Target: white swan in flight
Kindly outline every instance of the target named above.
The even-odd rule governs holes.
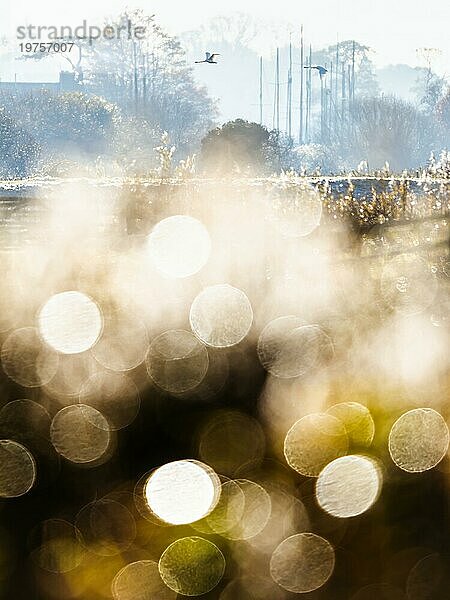
[[[205,63],[213,64],[217,64],[217,61],[213,59],[216,57],[221,55],[217,53],[212,53],[206,52],[206,57],[204,60],[200,61],[195,61],[196,64]]]

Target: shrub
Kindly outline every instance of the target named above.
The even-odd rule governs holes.
[[[269,130],[260,124],[240,119],[236,119],[210,131],[202,140],[199,160],[200,170],[214,175],[236,173],[244,175],[258,175],[269,174],[282,168],[289,168],[291,156],[292,141],[279,132]]]
[[[40,147],[32,135],[27,131],[18,125],[13,119],[6,115],[4,109],[0,108],[0,178],[9,179],[25,177],[32,174],[37,165],[40,154]]]

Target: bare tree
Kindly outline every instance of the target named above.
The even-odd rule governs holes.
[[[355,164],[362,160],[366,160],[371,168],[381,168],[387,160],[393,169],[398,171],[407,168],[412,168],[425,163],[432,150],[440,151],[440,137],[434,120],[420,111],[414,105],[394,97],[379,97],[356,100],[353,109],[351,126],[344,129],[344,136],[337,132],[334,141],[339,152],[342,156]]]

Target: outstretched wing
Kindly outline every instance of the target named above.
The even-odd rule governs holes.
[[[218,53],[213,53],[210,57],[211,60],[214,60],[215,56],[216,57],[221,55]]]

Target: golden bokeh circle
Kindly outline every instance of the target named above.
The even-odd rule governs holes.
[[[128,564],[119,571],[114,578],[111,589],[114,600],[176,600],[177,594],[166,586],[162,580],[159,572],[157,563],[150,560],[140,560]]]
[[[289,465],[300,474],[313,477],[317,477],[321,471],[329,462],[346,454],[348,449],[348,437],[343,423],[331,415],[324,413],[314,413],[305,416],[296,422],[287,433],[284,444],[284,454]]]
[[[409,411],[400,416],[391,428],[389,435],[389,452],[394,463],[401,469],[408,472],[422,472],[434,468],[445,456],[449,447],[449,429],[443,417],[436,411],[430,408],[417,408]]]
[[[209,358],[205,345],[194,336],[191,332],[182,330],[170,330],[161,334],[152,341],[145,358],[147,371],[153,382],[162,389],[174,394],[181,394],[196,388],[204,380],[208,370]]]
[[[58,354],[46,346],[40,338],[37,329],[30,327],[26,327],[14,331],[7,337],[2,346],[1,353],[1,360],[4,371],[11,379],[23,387],[32,388],[39,387],[48,383],[55,375],[58,369],[59,361]]]
[[[23,441],[39,437],[48,439],[51,420],[50,416],[46,409],[39,403],[28,399],[17,399],[9,402],[2,407],[0,411],[0,435],[6,438],[11,438],[17,441]]]
[[[171,590],[186,596],[197,596],[207,593],[216,587],[222,578],[225,570],[225,559],[219,548],[212,542],[201,537],[193,536],[183,538],[175,541],[164,551],[159,561],[159,571],[164,582]]]
[[[237,481],[231,480],[224,480],[221,485],[220,497],[213,511],[204,518],[191,525],[198,531],[205,534],[217,534],[224,535],[239,523],[243,516],[245,504],[245,496],[241,487]]]
[[[250,330],[253,320],[253,311],[249,299],[243,291],[227,284],[221,284],[208,287],[198,294],[191,305],[190,314],[190,324],[195,335],[207,345],[220,348],[234,346],[244,339]]]
[[[306,532],[291,536],[280,543],[273,553],[270,562],[270,574],[276,583],[288,591],[296,593],[306,593],[311,592],[321,587],[326,583],[333,573],[335,564],[335,555],[333,547],[326,539],[312,533]]]
[[[69,461],[76,463],[92,463],[100,459],[108,450],[111,438],[109,424],[103,415],[95,409],[86,405],[78,404],[64,407],[56,414],[51,423],[50,434],[52,443],[58,453]]]
[[[272,504],[270,496],[262,486],[252,481],[244,479],[237,479],[236,482],[240,487],[244,495],[244,506],[242,514],[238,522],[232,527],[222,532],[222,536],[231,540],[248,540],[258,535],[266,526],[269,521],[272,510]]]
[[[21,496],[30,491],[34,484],[36,479],[36,466],[35,461],[32,455],[23,445],[11,440],[0,440],[0,497],[5,498],[13,498]]]
[[[344,402],[331,406],[326,412],[339,419],[344,424],[350,443],[359,446],[364,446],[368,447],[372,444],[375,433],[375,424],[370,412],[366,406],[356,402]]]

